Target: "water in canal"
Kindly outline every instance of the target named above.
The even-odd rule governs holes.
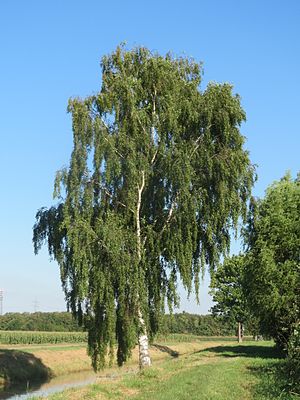
[[[15,400],[25,400],[33,396],[45,397],[53,393],[59,392],[64,390],[68,388],[78,387],[94,383],[98,380],[102,378],[108,378],[113,379],[113,376],[106,377],[104,376],[99,377],[94,373],[90,371],[86,372],[80,372],[54,378],[49,381],[50,382],[40,384],[36,383],[32,384],[28,383],[27,385],[19,386],[12,386],[4,390],[0,390],[0,399],[2,400],[6,399]]]

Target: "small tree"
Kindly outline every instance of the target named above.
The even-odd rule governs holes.
[[[99,93],[85,99],[70,99],[68,111],[72,114],[74,145],[69,167],[57,172],[54,194],[59,203],[49,209],[42,208],[37,213],[33,239],[36,254],[46,241],[49,252],[58,263],[67,302],[75,315],[88,331],[88,346],[94,368],[103,367],[108,349],[112,357],[116,338],[118,344],[117,357],[120,365],[128,358],[138,335],[140,348],[140,365],[149,365],[148,334],[152,337],[157,331],[166,297],[170,308],[179,301],[176,289],[178,275],[187,290],[191,292],[193,281],[198,292],[199,272],[207,263],[213,269],[219,257],[229,249],[231,227],[236,227],[239,216],[245,216],[246,204],[253,181],[253,170],[247,153],[243,148],[244,139],[238,129],[245,118],[238,96],[233,96],[231,85],[210,84],[203,93],[199,89],[202,66],[189,59],[153,54],[143,47],[128,51],[119,46],[112,54],[102,58],[102,86]]]
[[[224,263],[219,266],[216,272],[212,275],[211,288],[211,294],[213,294],[213,300],[216,304],[211,309],[212,313],[216,315],[222,315],[236,322],[238,326],[237,333],[238,331],[238,343],[242,342],[243,331],[245,322],[250,321],[251,317],[244,290],[245,268],[246,264],[244,255],[233,256],[224,260]]]

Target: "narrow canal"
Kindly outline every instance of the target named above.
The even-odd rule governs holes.
[[[94,373],[89,371],[87,372],[80,372],[66,375],[66,376],[55,377],[48,382],[40,384],[38,383],[28,384],[21,386],[12,386],[6,389],[0,390],[0,399],[2,400],[6,399],[15,400],[25,400],[33,396],[42,397],[48,396],[53,393],[59,392],[69,388],[73,388],[83,386],[94,383],[102,378],[108,378],[113,379],[113,376],[98,376]]]

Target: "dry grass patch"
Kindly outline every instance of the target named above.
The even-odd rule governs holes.
[[[33,351],[32,353],[37,357],[41,359],[43,363],[49,367],[55,376],[57,376],[76,372],[92,370],[91,366],[90,359],[87,354],[86,349],[72,349],[73,350],[50,351],[52,350]]]
[[[78,348],[70,347],[70,349],[64,346],[60,351],[58,346],[54,352],[53,350],[53,346],[45,347],[45,345],[42,349],[34,348],[31,349],[29,345],[26,350],[29,351],[42,361],[44,365],[51,369],[52,373],[56,376],[63,375],[80,371],[92,371],[90,359],[88,355],[85,347]],[[168,347],[173,352],[177,352],[180,358],[186,355],[200,351],[213,346],[217,346],[222,344],[222,342],[197,342],[187,343],[184,342],[180,343],[176,343],[164,344],[164,347]],[[120,368],[115,364],[111,367],[107,367],[100,374],[101,377],[105,374],[122,374],[130,372],[137,372],[139,363],[138,354],[138,346],[132,351],[132,357],[125,367]],[[168,360],[173,357],[167,352],[152,346],[150,350],[151,352],[151,356],[154,366],[164,360]],[[214,353],[207,353],[205,357],[214,357]],[[128,371],[128,367],[131,370],[134,366],[134,370]]]

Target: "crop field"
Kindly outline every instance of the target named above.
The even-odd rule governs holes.
[[[54,344],[71,343],[69,344],[83,343],[87,342],[87,334],[84,332],[51,332],[29,331],[0,331],[0,344],[9,345],[18,344],[22,345],[41,344]],[[187,334],[168,334],[166,335],[159,335],[156,340],[163,343],[174,342],[178,343],[182,342],[213,341],[233,341],[237,338],[229,336],[225,337],[215,336],[210,337]],[[245,339],[251,339],[249,337]]]
[[[47,332],[25,331],[0,331],[0,344],[6,344],[10,345],[15,344],[27,345],[34,344],[47,344],[70,343],[79,343],[86,342],[87,338],[86,333],[82,332]]]
[[[190,334],[183,334],[173,333],[175,334],[158,335],[156,339],[156,341],[160,342],[161,343],[171,343],[192,342],[205,342],[210,341],[208,342],[214,341],[218,342],[222,341],[222,342],[226,341],[231,342],[236,342],[236,339],[237,340],[235,336],[201,336]],[[251,336],[247,336],[243,338],[245,339],[243,340],[249,341],[253,340]]]

